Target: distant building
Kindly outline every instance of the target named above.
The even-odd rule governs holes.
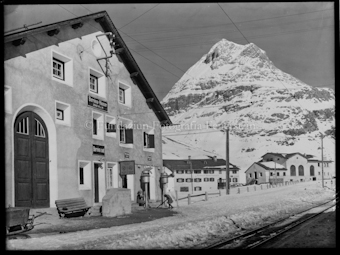
[[[224,159],[220,159],[216,157],[204,157],[196,159],[163,159],[163,163],[164,167],[171,170],[174,175],[174,190],[178,190],[178,196],[183,197],[190,193],[191,194],[200,194],[206,192],[211,193],[215,193],[219,191],[219,189],[225,189],[226,185],[226,162]],[[231,163],[229,165],[229,176],[230,186],[239,182],[239,168]]]
[[[262,160],[254,163],[245,171],[246,177],[246,183],[281,183],[287,181],[297,181],[321,180],[321,160],[315,159],[313,155],[304,154],[298,153],[267,153],[262,156]],[[332,166],[332,161],[328,160],[324,160],[324,179],[329,179],[335,176],[335,170]]]

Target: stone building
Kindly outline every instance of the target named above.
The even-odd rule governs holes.
[[[55,207],[55,200],[64,198],[83,197],[88,205],[100,204],[107,190],[111,188],[128,188],[131,192],[131,200],[135,201],[137,190],[142,189],[140,179],[141,173],[145,168],[150,174],[150,182],[147,186],[151,200],[159,200],[161,195],[159,179],[163,163],[162,158],[161,125],[172,125],[170,120],[107,13],[105,11],[5,35],[4,39],[5,53],[4,67],[5,78],[5,157],[6,205],[36,208],[47,207]]]

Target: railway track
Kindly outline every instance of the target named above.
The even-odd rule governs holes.
[[[236,236],[232,238],[228,239],[221,240],[204,248],[206,249],[250,249],[259,248],[263,245],[269,242],[285,233],[290,230],[319,216],[324,212],[334,207],[335,207],[336,198],[335,198],[324,203],[319,204],[308,209],[271,223],[261,227]]]

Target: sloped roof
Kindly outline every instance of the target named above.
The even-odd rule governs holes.
[[[281,157],[285,159],[288,159],[293,156],[297,154],[301,155],[303,157],[308,159],[309,158],[313,157],[313,155],[307,154],[303,154],[298,152],[292,153],[280,153],[269,152],[265,153],[262,157],[262,158],[268,154],[270,154],[276,156]]]
[[[15,51],[15,56],[5,54],[5,60],[9,59],[16,56],[21,56],[44,47],[47,47],[51,45],[56,45],[63,41],[69,40],[99,31],[100,29],[93,26],[82,26],[90,20],[94,20],[100,24],[104,32],[112,32],[114,35],[115,49],[118,58],[124,65],[130,74],[131,79],[136,83],[146,100],[148,105],[154,112],[162,126],[168,125],[172,125],[171,121],[139,67],[121,36],[106,11],[99,12],[55,23],[37,27],[14,33],[8,34],[4,36],[5,47],[13,47],[14,43],[18,45]],[[63,38],[63,40],[50,36],[43,44],[36,44],[32,47],[27,47],[24,49],[19,44],[25,44],[27,36],[31,36],[44,33],[48,33],[71,26],[77,26],[77,31],[73,33],[68,33]],[[76,25],[81,23],[81,27]],[[10,53],[14,51],[6,51]]]
[[[191,159],[190,161],[192,164],[192,168],[193,170],[198,169],[202,170],[206,167],[211,167],[210,169],[224,169],[220,167],[224,166],[225,170],[226,162],[224,159],[217,159],[216,161],[213,159],[201,158],[203,159]],[[190,164],[188,159],[176,159],[174,160],[163,160],[163,165],[168,168],[173,170],[178,169],[190,169]],[[239,168],[233,164],[230,163],[229,171],[230,170],[239,170]]]
[[[255,163],[267,170],[287,170],[284,166],[278,163],[276,163],[272,161],[267,161],[269,162],[257,162]]]

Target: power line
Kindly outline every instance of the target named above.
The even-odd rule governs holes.
[[[118,29],[119,30],[123,29],[125,27],[133,22],[139,18],[153,9],[159,5],[160,4],[156,4],[155,6],[150,9],[134,19],[132,21]]]
[[[244,35],[236,25],[233,21],[228,15],[225,11],[220,5],[221,4],[217,3],[218,5],[222,10],[228,18],[234,25],[236,28],[241,34],[248,43],[250,43]]]

